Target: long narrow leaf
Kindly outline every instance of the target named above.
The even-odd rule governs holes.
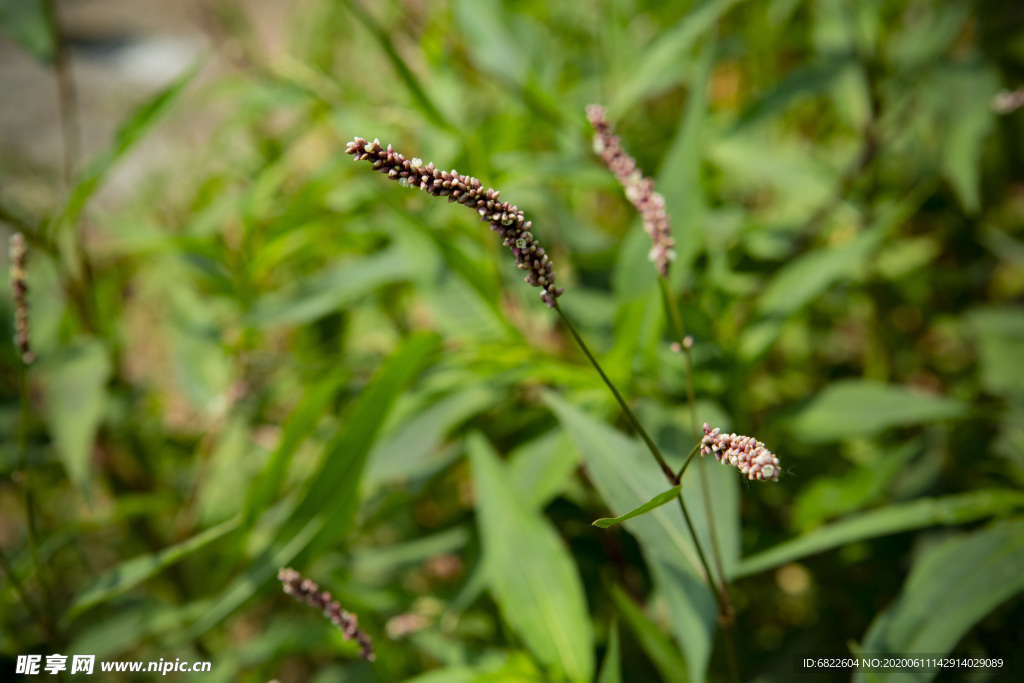
[[[897,601],[876,617],[869,629],[860,648],[866,654],[928,653],[937,656],[950,652],[970,628],[1002,603],[1024,590],[1024,519],[1017,518],[971,533],[957,536],[927,550],[915,564]],[[883,672],[870,680],[887,681],[906,680],[902,674]],[[929,681],[935,674],[926,674],[914,680]],[[854,680],[868,680],[861,673]],[[995,657],[1004,653],[991,653]]]
[[[665,481],[660,469],[638,443],[606,424],[594,419],[552,394],[545,394],[545,401],[553,410],[581,454],[599,492],[612,511],[625,513],[662,491]],[[658,508],[643,516],[629,520],[625,527],[639,538],[646,549],[702,576],[692,538],[688,536],[681,512],[675,508]]]
[[[679,78],[682,72],[680,65],[686,62],[686,54],[696,40],[705,35],[718,19],[740,0],[705,0],[687,14],[673,27],[659,36],[646,47],[637,64],[630,71],[630,79],[619,88],[609,107],[609,115],[615,120],[639,102],[672,86]]]
[[[667,211],[672,221],[677,256],[674,272],[683,271],[696,255],[704,239],[706,203],[701,179],[703,156],[708,143],[708,95],[717,52],[717,41],[710,37],[699,56],[689,88],[690,93],[673,138],[658,174],[658,187],[663,188]],[[664,188],[672,189],[664,193]]]
[[[610,625],[608,640],[608,646],[597,681],[597,683],[622,683],[621,660],[621,654],[620,650],[618,622],[614,621]]]
[[[89,609],[124,593],[157,574],[171,565],[219,540],[239,527],[241,517],[237,517],[200,533],[191,538],[157,552],[138,556],[120,563],[100,576],[76,597],[67,613],[67,618],[71,619]]]
[[[409,91],[415,101],[433,123],[440,128],[451,130],[455,128],[447,116],[443,115],[426,91],[415,74],[409,67],[396,48],[388,31],[381,27],[371,15],[363,9],[360,3],[349,0],[343,0],[346,6],[373,36],[379,44],[401,80]]]
[[[293,412],[284,426],[281,440],[259,477],[254,480],[245,503],[244,516],[247,524],[251,524],[259,512],[271,503],[284,479],[293,456],[300,446],[314,431],[318,421],[330,402],[337,393],[344,378],[344,374],[338,373],[326,378],[310,389]]]
[[[751,575],[827,550],[859,541],[937,525],[957,525],[1000,514],[1024,507],[1024,493],[1007,490],[991,490],[956,495],[940,498],[928,498],[891,506],[854,516],[812,531],[796,539],[781,544],[743,560],[736,571],[736,577]]]
[[[173,82],[139,107],[117,132],[113,145],[87,168],[78,180],[61,214],[55,223],[54,232],[74,223],[89,200],[101,186],[110,171],[119,160],[125,156],[165,115],[171,111],[199,70],[197,65],[190,68]]]
[[[672,633],[685,655],[688,675],[691,680],[705,680],[711,656],[717,622],[717,607],[714,599],[704,583],[691,574],[672,564],[656,557],[647,561],[658,593],[664,597],[669,609]]]
[[[570,554],[552,526],[540,513],[529,509],[520,501],[501,462],[483,437],[473,434],[468,441],[477,501],[477,515],[489,584],[504,617],[540,661],[571,681],[591,681],[593,677],[593,637],[582,584]]]
[[[672,488],[657,495],[646,503],[621,516],[613,518],[601,518],[596,520],[591,524],[600,528],[607,528],[646,513],[675,499],[679,494],[682,489],[682,484],[672,487]]]
[[[410,338],[391,355],[362,394],[353,410],[347,415],[339,432],[327,446],[321,466],[313,476],[301,502],[278,536],[279,541],[283,541],[317,515],[324,515],[324,525],[319,535],[321,543],[344,536],[353,520],[358,503],[358,491],[365,463],[386,417],[396,398],[417,376],[427,361],[438,348],[439,338],[432,334],[420,334]]]
[[[323,518],[319,515],[312,520],[283,546],[279,548],[266,550],[253,561],[242,575],[236,578],[228,587],[202,614],[189,628],[179,632],[178,638],[171,644],[175,646],[194,641],[226,618],[265,586],[272,581],[279,569],[291,563],[297,555],[305,549],[323,526]]]
[[[669,638],[654,624],[650,622],[640,609],[621,588],[613,585],[609,591],[620,613],[633,632],[642,647],[652,662],[662,675],[662,679],[669,683],[684,683],[688,681],[686,664],[680,656],[678,651]]]
[[[335,264],[296,282],[294,286],[267,294],[256,302],[252,312],[246,317],[246,322],[258,327],[268,327],[285,324],[298,325],[312,322],[364,297],[378,287],[405,279],[413,266],[406,253],[399,249],[390,249],[380,253]]]
[[[93,444],[103,417],[108,393],[107,386],[112,370],[109,351],[101,341],[82,336],[42,366],[42,380],[44,399],[44,415],[69,479],[81,490],[86,490],[90,475]]]
[[[829,385],[793,420],[793,430],[803,441],[830,441],[848,437],[868,435],[892,427],[932,422],[960,417],[967,413],[968,406],[957,399],[929,394],[902,387],[866,380],[842,380]]]
[[[315,544],[322,546],[348,533],[358,507],[360,482],[366,458],[395,398],[412,382],[437,348],[439,341],[434,334],[420,334],[410,338],[391,355],[362,394],[335,437],[326,448],[323,464],[314,476],[304,498],[278,532],[276,542],[257,557],[243,575],[226,588],[207,613],[182,636],[185,641],[199,637],[237,609],[272,580],[279,568],[293,562],[297,556]]]
[[[659,586],[666,594],[670,591],[673,604],[673,627],[686,656],[690,674],[694,679],[701,679],[709,657],[714,625],[714,602],[681,510],[678,506],[663,506],[625,522],[625,527],[636,536],[649,566],[656,563],[665,567]],[[612,510],[625,512],[654,497],[664,487],[664,477],[654,460],[638,443],[607,425],[588,416],[552,394],[546,394],[545,401],[555,413],[583,456],[589,475],[605,502]]]

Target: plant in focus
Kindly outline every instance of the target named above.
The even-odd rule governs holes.
[[[407,681],[411,683],[789,680],[802,657],[947,655],[988,661],[1013,655],[1024,590],[1024,326],[1024,150],[1020,3],[928,2],[607,2],[599,13],[586,3],[308,1],[285,22],[264,3],[217,3],[199,8],[208,61],[144,88],[110,65],[148,40],[128,33],[96,60],[102,16],[45,0],[0,0],[0,80],[13,90],[0,104],[0,150],[0,225],[12,275],[0,299],[7,343],[0,345],[0,680],[29,654],[94,653],[99,661],[211,661],[213,681]],[[1010,682],[1017,672],[993,666],[969,675]],[[890,673],[842,672],[837,680],[895,680]],[[964,671],[915,671],[919,680],[963,678]],[[28,106],[36,83],[53,113]],[[395,148],[459,168],[446,171]],[[119,127],[104,117],[126,104]]]
[[[750,479],[778,481],[779,459],[752,437],[721,434],[704,423],[704,434],[677,474],[668,465],[663,455],[556,301],[565,289],[555,287],[555,275],[548,256],[530,231],[532,224],[515,205],[498,201],[500,192],[483,186],[477,178],[438,170],[432,162],[424,165],[420,158],[407,159],[388,145],[385,149],[377,138],[370,142],[357,136],[345,150],[357,161],[368,161],[374,170],[405,187],[413,187],[474,209],[499,235],[515,257],[517,267],[528,272],[524,281],[540,289],[542,301],[559,313],[575,340],[618,402],[625,415],[636,430],[673,488],[623,516],[621,520],[638,517],[669,501],[669,492],[678,502],[707,581],[714,576],[684,501],[680,483],[683,474],[697,450],[702,456],[714,454],[717,461],[735,467]],[[594,105],[587,108],[587,116],[595,129],[594,148],[625,188],[626,195],[643,217],[644,228],[653,243],[649,256],[660,276],[667,306],[675,308],[675,301],[668,282],[669,264],[675,257],[673,237],[663,197],[655,191],[653,181],[644,177],[633,159],[624,151],[605,118],[605,108]],[[731,628],[733,616],[717,547],[713,544],[718,572],[714,582],[722,624]],[[683,334],[679,313],[675,311],[680,350],[686,350],[691,415],[694,411],[692,367],[688,357],[693,343]],[[734,646],[730,643],[730,666],[733,679],[739,680]],[[702,479],[704,501],[711,501],[707,480]],[[714,509],[708,509],[709,525],[714,516]],[[605,528],[618,520],[605,520]]]

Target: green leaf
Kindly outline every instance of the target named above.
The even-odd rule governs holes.
[[[589,474],[602,498],[613,512],[620,511],[624,513],[649,500],[664,490],[665,478],[657,464],[642,445],[606,424],[592,418],[551,393],[546,393],[543,400],[553,411],[582,455]],[[645,550],[663,556],[669,561],[699,573],[699,561],[692,539],[688,535],[681,511],[677,507],[663,508],[654,509],[648,514],[627,521],[626,527],[641,540]]]
[[[208,605],[201,600],[182,605],[169,605],[146,600],[136,601],[123,600],[115,612],[103,614],[101,620],[82,625],[74,630],[76,634],[67,647],[71,652],[87,652],[106,659],[118,659],[127,652],[135,651],[143,643],[161,640],[166,634],[179,631],[187,622],[198,617]]]
[[[285,478],[293,456],[304,441],[313,435],[320,418],[336,395],[347,376],[346,373],[337,372],[330,375],[308,390],[300,403],[292,412],[283,428],[280,442],[259,476],[254,479],[249,491],[244,508],[244,515],[246,526],[250,526],[257,516],[261,512],[271,504]]]
[[[980,379],[983,387],[993,394],[1009,396],[1024,394],[1024,365],[1021,361],[1024,356],[1024,307],[1005,306],[999,307],[975,309],[966,315],[966,320],[978,343],[980,360]]]
[[[893,479],[906,472],[912,459],[922,452],[925,435],[898,444],[891,444],[874,440],[862,442],[867,453],[849,458],[855,461],[857,466],[852,468],[844,467],[836,476],[820,475],[803,485],[792,505],[792,511],[789,517],[791,529],[802,532],[818,527],[829,521],[869,509],[874,503],[884,502],[886,493],[892,487]]]
[[[111,147],[85,169],[77,181],[61,214],[54,224],[53,233],[59,231],[62,227],[74,224],[88,201],[100,187],[115,164],[123,157],[166,115],[172,110],[198,71],[198,64],[188,69],[185,73],[138,108],[119,129]]]
[[[413,416],[371,452],[367,466],[365,487],[372,490],[384,484],[403,482],[427,477],[446,465],[457,456],[453,449],[443,449],[443,443],[445,438],[454,428],[468,419],[489,409],[498,400],[498,393],[489,387],[476,384],[439,399]]]
[[[276,535],[276,543],[253,560],[246,572],[232,583],[198,621],[181,636],[183,642],[197,638],[231,614],[273,579],[278,569],[290,563],[312,545],[321,547],[347,534],[354,520],[359,501],[359,486],[366,458],[394,400],[417,376],[439,345],[438,337],[430,334],[418,334],[411,337],[388,358],[342,422],[338,432],[326,448],[322,464],[313,476],[302,500]]]
[[[868,380],[844,380],[831,383],[810,402],[793,420],[792,429],[798,439],[808,442],[822,442],[872,434],[888,428],[926,423],[962,417],[969,407],[956,399],[930,395],[899,386],[888,385]]]
[[[629,80],[620,85],[608,108],[611,120],[620,119],[623,113],[630,110],[640,101],[664,91],[679,81],[684,72],[681,66],[687,63],[687,52],[698,39],[708,34],[721,16],[741,0],[705,0],[682,18],[675,26],[663,32],[646,46],[637,63],[629,72]]]
[[[941,147],[942,157],[942,173],[952,186],[965,211],[971,214],[977,214],[981,203],[981,160],[985,139],[995,122],[995,115],[990,105],[991,98],[998,90],[999,78],[987,65],[972,64],[948,66],[941,69],[933,86],[932,94],[956,92],[956,97],[942,97],[943,108],[947,109]]]
[[[404,683],[477,683],[480,677],[479,672],[475,669],[464,666],[454,666],[428,672],[405,680]]]
[[[641,646],[661,674],[663,680],[669,683],[684,683],[688,680],[686,663],[680,656],[677,648],[658,626],[650,622],[640,609],[620,587],[613,585],[610,590],[610,594],[621,615],[629,625]]]
[[[763,315],[786,316],[799,310],[823,293],[835,283],[854,274],[866,264],[869,256],[880,242],[882,234],[870,230],[844,244],[804,254],[783,266],[770,281],[758,300],[758,311]]]
[[[926,550],[915,563],[895,602],[877,616],[867,631],[861,646],[865,654],[933,653],[938,655],[950,652],[965,634],[988,613],[1024,589],[1024,519],[1018,518],[997,523],[979,531],[958,535]],[[869,678],[881,681],[905,680],[900,673],[885,672]],[[867,676],[855,674],[854,681],[868,680]],[[931,680],[935,674],[929,674],[914,680]]]
[[[353,574],[378,577],[393,571],[403,566],[423,563],[431,557],[454,552],[465,546],[469,540],[470,534],[466,526],[456,526],[444,531],[416,538],[407,542],[387,546],[354,550],[351,555],[352,569]]]
[[[40,61],[48,63],[52,62],[54,54],[54,46],[48,18],[42,0],[0,0],[0,29],[24,50]]]
[[[527,65],[522,44],[510,34],[508,24],[502,3],[480,3],[469,0],[456,0],[454,7],[454,17],[473,58],[482,71],[499,76],[511,82],[523,82]]]
[[[607,528],[648,512],[673,500],[677,497],[682,489],[682,485],[680,484],[657,495],[646,503],[621,516],[613,518],[601,518],[595,521],[591,524],[600,528]]]
[[[199,525],[204,526],[222,522],[232,517],[244,504],[247,483],[254,477],[262,463],[262,458],[253,457],[253,447],[250,437],[250,428],[247,417],[236,413],[227,419],[216,438],[215,444],[205,458],[203,473],[195,487],[193,504]]]
[[[578,466],[578,457],[564,432],[556,429],[524,443],[509,455],[509,474],[511,481],[524,501],[535,509],[542,509],[563,491],[569,479]]]
[[[618,622],[612,620],[609,630],[607,650],[596,683],[621,683],[622,679],[621,668],[621,659]]]
[[[706,680],[717,622],[717,608],[714,598],[702,580],[659,558],[653,558],[648,564],[658,592],[666,601],[671,621],[671,629],[676,641],[682,648],[685,655],[688,677],[693,680]]]
[[[81,490],[86,486],[89,476],[92,447],[104,413],[107,394],[106,386],[113,370],[108,352],[103,343],[96,339],[80,337],[74,343],[46,362],[41,368],[46,420],[57,450],[62,460],[69,479]]]
[[[478,435],[471,435],[467,443],[472,466],[478,521],[489,585],[505,619],[541,662],[573,681],[591,681],[593,676],[593,637],[583,587],[571,555],[552,526],[541,514],[526,507],[510,484],[505,468],[484,438]]]
[[[740,116],[734,126],[734,131],[774,118],[795,102],[825,93],[848,67],[856,63],[851,56],[829,56],[796,68],[779,81],[769,90],[754,100]]]
[[[711,458],[699,458],[697,462],[692,463],[683,479],[683,497],[703,548],[711,548],[711,532],[713,528],[725,575],[730,578],[739,561],[741,552],[740,525],[740,492],[742,479],[732,467],[723,465]],[[705,501],[704,481],[706,480],[709,500]]]
[[[257,302],[252,313],[247,318],[247,322],[258,327],[266,327],[284,324],[299,325],[314,321],[362,298],[382,285],[406,279],[412,266],[405,251],[398,249],[390,249],[383,252],[339,263],[301,280],[288,289],[269,293]]]
[[[909,218],[933,190],[933,182],[919,183],[900,201],[884,210],[878,218],[869,228],[849,242],[803,254],[787,263],[768,283],[758,300],[758,314],[767,319],[749,326],[741,341],[742,355],[748,359],[756,358],[769,348],[782,329],[777,321],[798,311],[824,293],[836,283],[865,272],[874,254],[885,238]]]
[[[1024,493],[999,489],[967,493],[938,498],[927,498],[890,506],[852,516],[809,532],[797,538],[746,558],[739,565],[735,578],[762,572],[817,553],[864,540],[936,525],[957,525],[1008,512],[1024,506]]]
[[[76,596],[66,615],[69,620],[87,610],[122,594],[154,576],[171,565],[221,539],[239,527],[241,517],[236,517],[204,531],[186,540],[157,552],[138,556],[120,563],[97,578],[86,588]]]
[[[472,252],[471,246],[439,231],[432,226],[424,226],[442,258],[448,271],[459,276],[476,296],[476,304],[490,311],[496,324],[504,328],[509,338],[523,341],[523,333],[509,321],[501,308],[500,283],[496,278],[492,277],[493,259],[485,259],[483,254]],[[406,211],[404,204],[396,207],[396,211]]]
[[[215,412],[232,382],[232,362],[222,340],[223,331],[216,311],[207,297],[202,296],[195,288],[177,286],[181,279],[174,279],[168,269],[162,273],[161,279],[169,289],[173,302],[169,317],[172,325],[171,354],[175,378],[193,405],[205,411]]]
[[[408,66],[392,40],[392,34],[378,24],[371,14],[364,10],[359,2],[344,0],[346,6],[373,36],[384,52],[402,82],[419,107],[438,128],[453,130],[455,126],[447,115],[442,114],[417,77],[413,70]]]
[[[659,562],[673,570],[662,572],[662,578],[674,584],[658,588],[673,591],[674,623],[686,624],[690,631],[677,630],[676,634],[685,653],[690,677],[703,680],[711,648],[715,609],[712,595],[704,579],[704,573],[680,508],[676,506],[663,506],[624,522],[625,526],[638,540],[649,565]],[[602,422],[593,419],[551,393],[544,395],[545,402],[554,412],[583,456],[587,471],[603,500],[613,512],[625,513],[664,490],[665,478],[655,461],[643,446]],[[687,590],[674,590],[683,585]]]
[[[355,405],[342,420],[339,431],[326,447],[321,465],[313,475],[300,503],[277,538],[282,542],[318,515],[325,518],[319,540],[323,544],[345,536],[354,520],[359,498],[359,489],[365,464],[379,432],[395,400],[417,377],[439,346],[439,339],[436,335],[423,333],[410,337],[394,351],[360,395]]]
[[[211,604],[207,604],[200,615],[188,629],[176,628],[177,637],[170,643],[173,647],[196,640],[232,613],[265,586],[272,581],[279,569],[291,563],[297,555],[305,549],[322,528],[324,521],[323,516],[319,515],[310,521],[284,545],[276,549],[272,548],[266,550],[253,560],[242,575],[236,578]]]
[[[748,129],[734,135],[718,135],[707,141],[707,156],[723,175],[721,182],[730,192],[770,192],[773,199],[764,219],[781,226],[798,224],[806,220],[835,193],[840,173],[836,161],[828,162],[807,154],[807,149],[790,138],[758,134]],[[710,225],[705,230],[710,249],[725,249],[733,244],[729,238],[749,219],[749,214],[727,209],[719,209],[705,213]]]

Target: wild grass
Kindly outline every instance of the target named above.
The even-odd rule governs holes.
[[[600,3],[368,3],[310,0],[283,30],[289,49],[271,58],[228,4],[211,17],[231,75],[199,84],[191,71],[153,96],[125,121],[106,154],[29,176],[9,157],[0,162],[0,223],[24,235],[32,365],[25,366],[20,342],[0,347],[0,668],[26,653],[92,653],[105,660],[209,659],[212,680],[739,680],[791,678],[794,656],[865,652],[1010,657],[1022,607],[1024,440],[1024,358],[1020,111],[1005,106],[1024,73],[1016,4],[799,2]],[[343,152],[356,134],[371,134],[407,152],[472,174],[528,215],[564,290],[551,312],[525,283],[502,242],[471,213],[377,179]],[[659,273],[642,217],[593,148],[585,107],[595,101],[663,199],[676,257]],[[185,165],[158,169],[115,205],[95,202],[112,169],[165,126],[182,126],[214,103],[231,113]],[[678,476],[704,424],[758,438],[780,458],[778,483],[753,482],[705,457]],[[360,644],[280,594],[277,571],[293,566],[360,619],[377,661],[359,660]],[[59,66],[59,27],[4,22],[32,53]],[[623,516],[679,485],[673,496],[608,529],[590,523]],[[14,338],[17,284],[0,308]],[[18,21],[54,21],[52,14],[27,12]]]

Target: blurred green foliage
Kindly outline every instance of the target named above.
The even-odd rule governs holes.
[[[210,680],[421,681],[624,680],[728,680],[727,650],[678,509],[668,505],[606,530],[591,521],[628,512],[668,487],[567,332],[518,277],[507,251],[467,212],[385,182],[342,152],[356,134],[481,179],[527,212],[567,291],[560,302],[674,464],[693,446],[681,355],[674,353],[640,221],[591,150],[584,105],[605,102],[625,144],[666,197],[678,249],[672,280],[694,351],[698,420],[762,439],[783,461],[780,483],[748,485],[733,470],[704,464],[683,482],[702,546],[718,545],[737,611],[736,644],[742,680],[788,680],[794,653],[892,652],[1010,657],[1023,619],[1024,529],[1024,110],[995,112],[991,97],[1024,84],[1024,10],[1013,0],[854,0],[519,2],[309,0],[292,17],[285,54],[265,55],[238,6],[216,5],[223,53],[236,61],[231,74],[198,85],[191,71],[146,102],[64,194],[4,184],[20,167],[0,160],[0,222],[27,234],[34,365],[23,369],[13,344],[0,347],[0,667],[7,671],[19,653],[93,653],[102,659],[212,660]],[[91,202],[113,167],[168,116],[177,126],[214,104],[229,115],[187,165],[160,169],[114,208]],[[330,590],[374,638],[377,662],[356,662],[357,647],[318,616],[282,595],[273,576],[289,564]],[[29,4],[0,3],[7,31],[43,60],[51,49]],[[12,321],[10,296],[2,296],[0,315]]]

